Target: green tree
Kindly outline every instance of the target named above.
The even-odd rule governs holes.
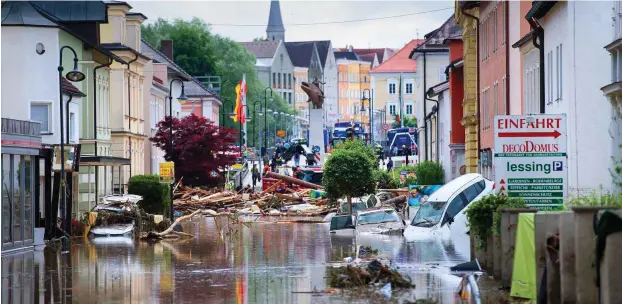
[[[255,65],[256,59],[247,49],[240,44],[228,38],[211,33],[210,26],[200,19],[194,17],[190,22],[178,19],[171,22],[159,18],[155,23],[142,26],[142,36],[148,43],[157,48],[161,45],[161,40],[173,40],[174,56],[174,61],[188,73],[194,76],[220,76],[222,81],[220,95],[222,100],[228,100],[234,104],[236,99],[235,87],[242,79],[245,74],[248,92],[247,97],[247,118],[252,118],[255,113],[255,101],[261,101],[262,106],[264,99],[264,87],[258,79]],[[255,135],[264,129],[263,117],[256,114],[255,119],[260,121],[250,121],[247,125],[247,146],[260,139]],[[273,111],[294,114],[293,108],[283,101],[278,94],[273,94],[273,98],[267,102],[267,107]],[[223,123],[227,126],[238,129],[240,125],[232,121],[228,116],[231,111],[229,103],[226,108],[221,106],[219,114],[225,113],[225,119]],[[273,115],[268,115],[269,137],[272,138],[276,121]],[[257,113],[261,112],[257,108]]]
[[[404,127],[409,127],[416,128],[417,126],[417,118],[414,116],[406,116],[403,118],[404,122]],[[395,115],[393,115],[394,121],[391,127],[394,128],[399,128],[401,127],[401,123],[397,121],[397,114]]]
[[[375,166],[374,158],[367,154],[363,148],[355,140],[351,143],[347,143],[335,150],[327,160],[324,166],[323,184],[329,198],[336,199],[346,197],[350,208],[350,214],[352,211],[352,198],[370,194],[375,192],[378,177],[374,170]]]

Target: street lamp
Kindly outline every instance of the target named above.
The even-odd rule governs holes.
[[[373,147],[373,133],[372,135],[373,129],[373,107],[374,109],[373,102],[373,98],[372,98],[370,89],[364,89],[362,93],[361,104],[361,112],[367,111],[365,110],[364,104],[365,100],[369,100],[369,125],[370,143]],[[365,92],[369,93],[367,95],[368,97],[365,96]]]
[[[264,147],[265,151],[264,154],[267,153],[267,139],[268,135],[267,126],[267,111],[271,111],[267,109],[267,95],[268,89],[270,92],[270,100],[273,101],[273,92],[271,88],[267,86],[264,90]]]
[[[255,119],[255,114],[257,114],[257,106],[258,102],[260,107],[261,107],[261,101],[258,100],[254,102],[254,106],[253,119],[254,120],[253,129],[254,136],[253,137],[253,147],[257,148],[256,147],[256,138],[258,135],[256,128],[257,126],[257,122]],[[261,112],[261,108],[260,108],[259,115],[262,116],[264,115]],[[265,129],[265,126],[264,127]]]
[[[169,129],[170,159],[173,163],[173,168],[175,165],[175,160],[173,144],[173,123],[172,100],[172,86],[175,81],[181,82],[181,95],[177,98],[178,102],[182,105],[188,100],[184,93],[185,89],[184,82],[179,78],[175,78],[170,81],[169,86],[169,112],[170,122]],[[173,196],[173,188],[176,179],[173,175],[173,182],[170,187],[170,196],[171,208],[170,206],[171,221],[175,220],[174,219],[174,211],[173,207],[174,203]]]
[[[69,46],[64,46],[60,48],[58,72],[59,80],[59,98],[60,120],[60,138],[61,182],[61,212],[63,215],[63,228],[66,233],[70,233],[71,224],[70,213],[71,215],[71,210],[65,206],[66,202],[66,183],[64,171],[65,171],[64,147],[63,108],[62,73],[64,69],[62,62],[63,57],[62,56],[64,50],[67,49],[71,50],[74,56],[74,69],[66,74],[67,79],[72,82],[80,82],[85,79],[85,75],[78,70],[78,58],[77,54],[73,48]]]
[[[233,108],[234,106],[232,102],[229,99],[225,98],[224,99],[222,105],[223,107],[221,112],[221,116],[222,126],[223,128],[225,125],[225,115],[226,109],[225,105],[228,104],[230,105],[230,108],[233,113]]]

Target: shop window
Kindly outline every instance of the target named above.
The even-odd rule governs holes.
[[[12,172],[12,194],[13,198],[12,205],[13,209],[11,213],[13,218],[12,224],[13,232],[13,240],[14,242],[23,240],[22,235],[22,207],[23,203],[21,199],[22,188],[22,184],[20,182],[20,177],[23,176],[23,166],[22,159],[20,155],[13,155]]]

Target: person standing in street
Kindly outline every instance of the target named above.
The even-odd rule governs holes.
[[[294,153],[294,158],[295,166],[298,167],[300,162],[300,155],[297,151],[295,152]]]
[[[252,170],[252,185],[253,189],[255,189],[257,182],[260,178],[260,174],[258,168],[256,164],[254,164]]]
[[[403,155],[405,156],[405,162],[407,166],[409,163],[407,149],[405,145],[403,145],[402,148]]]
[[[392,154],[393,156],[397,156],[398,154],[398,150],[397,146],[394,146],[392,150]]]
[[[392,171],[393,165],[392,157],[389,157],[389,159],[386,165],[387,167],[387,171],[390,172]]]

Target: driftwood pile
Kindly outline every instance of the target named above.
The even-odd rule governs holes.
[[[182,185],[178,185],[174,191],[174,211],[187,215],[199,210],[230,211],[234,212],[245,208],[251,205],[256,205],[263,210],[274,209],[278,210],[286,206],[298,205],[307,203],[324,207],[320,209],[316,209],[308,215],[325,215],[330,211],[326,204],[328,199],[311,199],[309,193],[313,189],[321,189],[323,187],[291,177],[270,172],[267,177],[278,179],[278,181],[266,189],[258,193],[243,193],[246,191],[231,191],[220,189],[214,189],[210,190],[193,187],[186,187]],[[301,211],[295,214],[300,215]]]

